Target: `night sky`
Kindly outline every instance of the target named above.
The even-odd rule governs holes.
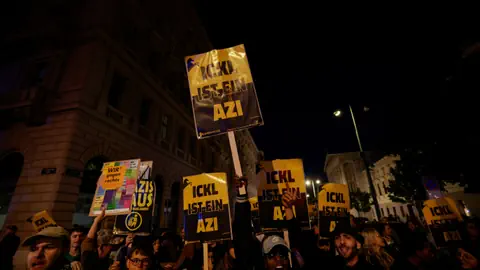
[[[364,150],[389,151],[410,145],[447,139],[450,146],[455,143],[450,133],[458,133],[455,127],[468,125],[477,115],[464,118],[458,110],[465,102],[475,104],[451,82],[457,78],[462,52],[477,41],[480,33],[479,16],[469,11],[469,7],[458,8],[451,6],[347,6],[310,6],[302,1],[287,1],[285,6],[273,1],[269,6],[259,6],[260,1],[197,1],[197,8],[215,49],[230,47],[241,43],[245,44],[266,126],[250,129],[259,148],[264,151],[267,159],[288,158],[303,158],[307,175],[322,172],[326,153],[359,151],[351,119],[347,113],[341,118],[334,118],[332,112],[337,109],[348,110],[348,104],[352,104],[357,120]],[[370,109],[364,113],[364,106]],[[459,123],[458,116],[463,118]]]

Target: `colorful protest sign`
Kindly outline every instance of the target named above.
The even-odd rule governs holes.
[[[234,47],[220,50],[214,50],[201,54],[185,57],[185,62],[187,71],[196,130],[198,138],[203,138],[249,127],[263,125],[263,119],[260,110],[256,93],[247,58],[245,49],[243,45],[239,45]]]
[[[137,235],[149,235],[152,229],[152,224],[155,205],[155,201],[156,193],[155,184],[152,178],[152,171],[153,161],[142,161],[140,165],[140,177],[137,182],[137,186],[134,194],[131,206],[131,212],[127,215],[122,215],[116,216],[114,231],[115,234],[123,234],[134,233]]]
[[[287,182],[290,189],[296,190],[297,197],[292,209],[297,220],[300,224],[300,226],[305,227],[309,226],[308,208],[306,198],[305,180],[302,159],[291,159],[285,160],[262,161],[260,165],[264,168],[256,175],[259,182],[257,195],[258,197],[260,216],[260,224],[265,229],[277,229],[288,228],[288,223],[285,217],[285,210],[282,204],[282,196],[287,189]]]
[[[228,191],[225,173],[210,173],[184,177],[183,182],[185,238],[186,242],[200,242],[232,239],[231,221],[229,203]]]
[[[136,188],[137,181],[140,163],[140,159],[108,162],[104,163],[102,170],[102,173],[97,183],[97,187],[90,211],[90,216],[95,216],[101,213],[102,206],[105,206],[106,210],[105,215],[120,215],[129,214],[132,201],[133,194]]]
[[[330,237],[336,226],[340,223],[345,223],[349,224],[350,220],[349,219],[350,203],[349,190],[347,185],[331,183],[328,183],[322,186],[322,190],[318,194],[319,227],[320,235],[322,237]]]
[[[58,226],[54,220],[49,216],[46,210],[41,211],[35,214],[31,217],[27,219],[27,222],[31,222],[36,232],[39,232],[44,229],[48,227],[54,227]]]
[[[463,220],[456,204],[451,198],[444,197],[438,199],[428,200],[424,202],[423,214],[437,246],[438,247],[448,247],[448,242],[455,241],[461,241],[462,239],[459,229],[461,227],[459,223]]]

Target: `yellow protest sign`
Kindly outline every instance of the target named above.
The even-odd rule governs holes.
[[[257,211],[259,210],[258,203],[258,197],[252,197],[248,199],[251,205],[251,211]]]
[[[463,220],[456,204],[452,199],[447,197],[443,197],[443,198],[428,200],[424,202],[424,206],[423,211],[427,224],[440,224],[442,220],[449,220],[453,219],[461,221]]]
[[[183,177],[183,190],[185,230],[185,240],[189,242],[211,241],[227,239],[231,239],[232,235],[228,191],[225,173],[209,173]]]
[[[26,221],[31,222],[36,232],[39,232],[44,229],[48,227],[56,227],[57,225],[55,221],[49,216],[46,210],[41,211],[35,214]]]
[[[126,168],[125,166],[112,166],[110,167],[104,167],[102,171],[103,178],[101,179],[103,180],[101,184],[105,189],[116,189],[122,186],[123,184]]]
[[[445,197],[434,199],[425,201],[423,211],[427,224],[435,241],[436,247],[447,247],[449,246],[448,242],[457,241],[461,241],[462,239],[459,229],[460,227],[460,222],[463,220],[456,204],[451,198]]]
[[[263,228],[288,228],[288,223],[285,218],[285,210],[282,204],[282,196],[287,190],[287,184],[290,190],[295,191],[297,197],[292,209],[296,218],[300,223],[301,226],[309,226],[309,220],[306,196],[305,180],[303,167],[303,163],[301,159],[290,159],[286,160],[261,161],[262,170],[256,175],[259,181],[258,190],[258,198],[260,214],[260,223]]]
[[[350,209],[350,203],[349,190],[347,185],[331,183],[328,183],[322,186],[322,190],[318,194],[318,199],[319,211],[325,216],[348,216]]]
[[[185,57],[185,62],[187,71],[193,110],[197,134],[198,139],[219,134],[238,129],[246,128],[264,124],[258,103],[257,97],[246,54],[245,48],[242,44],[231,48],[215,50],[200,54]]]

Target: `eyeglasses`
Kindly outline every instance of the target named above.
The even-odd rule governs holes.
[[[288,255],[284,253],[277,252],[275,253],[268,253],[267,256],[269,259],[273,259],[278,256],[281,259],[287,259]]]
[[[129,259],[131,262],[137,266],[145,265],[149,265],[150,261],[150,259],[149,258],[141,259],[133,258],[135,259]]]

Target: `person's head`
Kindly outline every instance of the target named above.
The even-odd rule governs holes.
[[[69,234],[63,227],[47,227],[33,236],[27,238],[21,245],[25,247],[29,247],[29,251],[27,257],[27,265],[28,269],[33,269],[37,270],[44,269],[51,269],[55,267],[63,257],[63,254],[68,251],[69,243]]]
[[[75,226],[74,226],[70,233],[70,247],[73,248],[80,248],[81,244],[85,238],[86,236],[85,232],[85,228],[83,226],[79,226],[77,225]]]
[[[374,252],[378,252],[381,248],[385,246],[385,242],[384,240],[377,231],[373,228],[367,228],[361,232],[362,237],[363,236],[364,240],[364,244],[363,246],[364,248]]]
[[[152,265],[152,260],[153,256],[151,250],[151,248],[138,246],[133,246],[127,255],[127,269],[132,270],[149,269]]]
[[[405,249],[404,249],[407,253],[407,257],[409,257],[413,256],[418,257],[421,261],[426,262],[433,260],[435,256],[432,249],[431,245],[428,241],[424,233],[418,233],[412,238],[411,242],[405,244]]]
[[[382,233],[384,237],[388,237],[392,236],[393,231],[390,225],[391,224],[386,223],[388,224],[383,224],[383,229]]]
[[[109,229],[102,229],[97,232],[97,250],[99,258],[105,258],[109,256],[111,251],[112,251],[113,245],[113,231]]]
[[[468,235],[470,239],[477,239],[479,236],[479,221],[476,219],[471,219],[466,221],[466,230]]]
[[[160,251],[161,243],[161,239],[157,238],[156,238],[153,243],[153,249],[154,253],[158,253]]]
[[[349,224],[345,223],[338,223],[335,228],[333,233],[333,237],[336,249],[340,256],[341,256],[348,262],[353,261],[358,255],[363,243],[363,237],[357,233],[357,231],[349,226]]]
[[[408,220],[407,223],[408,229],[413,232],[413,230],[414,232],[417,226],[416,223],[412,220]]]
[[[458,261],[463,269],[477,269],[478,265],[478,259],[464,249],[459,247],[456,256]]]
[[[288,256],[290,251],[284,239],[277,235],[273,235],[267,237],[263,240],[262,249],[264,257],[265,268],[268,270],[279,269],[290,269],[289,261],[289,257]]]
[[[9,234],[16,234],[17,230],[18,232],[18,227],[15,225],[9,225],[7,226],[6,227],[6,233]]]

